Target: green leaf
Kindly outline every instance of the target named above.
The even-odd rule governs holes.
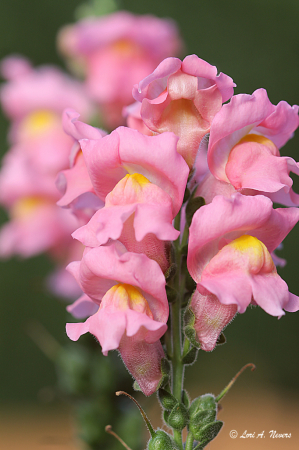
[[[194,436],[196,440],[200,441],[198,445],[199,446],[196,446],[194,450],[200,450],[202,449],[217,436],[223,425],[223,421],[216,421],[203,427],[200,434],[196,437]]]
[[[207,425],[215,422],[216,415],[216,411],[210,410],[206,411],[200,411],[194,416],[191,418],[190,416],[189,429],[196,440],[200,440],[201,432],[202,434],[202,429]]]

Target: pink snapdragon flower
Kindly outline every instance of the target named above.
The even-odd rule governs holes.
[[[70,167],[60,172],[57,177],[56,181],[56,185],[62,196],[57,203],[60,207],[70,207],[74,213],[81,222],[86,223],[98,208],[103,207],[104,202],[97,197],[90,179],[79,141],[82,139],[100,139],[107,134],[105,131],[91,126],[79,120],[80,114],[71,109],[66,109],[63,113],[62,120],[64,132],[75,141],[70,156]]]
[[[149,15],[143,16],[134,15],[128,12],[120,11],[105,17],[85,19],[72,26],[68,26],[62,29],[58,37],[58,44],[62,52],[80,67],[86,75],[86,84],[89,92],[93,99],[98,102],[103,112],[103,121],[110,129],[123,124],[122,111],[123,107],[132,103],[133,99],[131,94],[133,85],[153,71],[157,64],[166,57],[177,54],[181,50],[182,44],[175,23],[170,20],[161,19]]]
[[[212,350],[223,327],[230,321],[237,311],[243,314],[249,304],[258,305],[268,313],[274,316],[281,316],[285,314],[283,310],[293,312],[299,310],[299,298],[289,292],[286,284],[278,275],[270,253],[274,251],[294,226],[299,219],[299,210],[295,208],[284,209],[273,209],[271,200],[263,196],[245,196],[237,193],[228,198],[221,196],[216,196],[210,204],[202,207],[194,214],[190,229],[190,234],[187,263],[189,272],[198,285],[197,289],[191,300],[191,308],[195,315],[195,330],[204,350]]]
[[[299,195],[295,194],[291,188],[293,182],[288,173],[293,172],[299,175],[299,164],[289,157],[281,157],[279,150],[292,136],[299,124],[298,105],[291,106],[282,100],[277,106],[271,104],[264,89],[258,89],[252,95],[242,94],[234,96],[229,103],[223,106],[221,110],[216,116],[211,127],[208,152],[208,163],[211,173],[219,182],[214,181],[211,176],[204,181],[210,185],[205,188],[205,192],[212,188],[216,192],[223,193],[223,190],[237,190],[245,194],[251,194],[262,193],[268,196],[273,201],[289,206],[299,205]],[[229,183],[230,187],[224,186]]]
[[[176,58],[168,58],[160,63],[153,73],[134,86],[133,93],[135,100],[142,102],[141,111],[141,116],[146,126],[155,133],[162,133],[166,131],[172,131],[180,138],[178,144],[178,152],[184,157],[190,168],[193,165],[201,140],[210,130],[211,123],[216,113],[220,110],[222,104],[232,97],[234,84],[232,79],[223,73],[217,74],[217,69],[195,55],[189,55],[182,61]]]
[[[88,191],[96,194],[100,200],[104,201],[106,197],[114,188],[117,183],[128,174],[140,174],[147,178],[150,182],[158,186],[170,196],[172,203],[172,211],[173,217],[177,214],[181,206],[189,172],[188,166],[183,159],[177,152],[177,144],[178,138],[172,133],[166,133],[156,136],[146,136],[133,129],[123,127],[119,127],[109,135],[97,138],[78,139],[83,155],[83,159],[72,167],[68,173],[64,172],[65,188],[65,194],[60,201],[60,205],[65,206]],[[80,183],[76,183],[76,176],[81,175]],[[77,124],[76,119],[72,124]],[[69,117],[69,121],[74,120]]]
[[[134,174],[125,176],[105,198],[105,207],[96,212],[87,225],[80,228],[73,233],[73,237],[77,239],[87,246],[94,247],[105,244],[111,239],[118,240],[124,244],[129,252],[142,253],[158,262],[163,272],[167,270],[170,264],[170,245],[169,241],[177,239],[179,233],[172,225],[173,218],[171,198],[167,193],[140,174]]]
[[[116,243],[111,245],[85,250],[82,260],[70,264],[69,269],[74,275],[85,294],[83,301],[87,307],[88,301],[99,307],[97,311],[83,323],[69,323],[66,328],[69,338],[75,341],[83,334],[89,332],[97,338],[102,348],[103,354],[107,355],[108,351],[118,349],[126,366],[138,383],[145,395],[151,395],[158,387],[162,377],[161,368],[161,359],[165,356],[160,341],[167,328],[166,324],[169,312],[165,286],[165,278],[158,264],[144,255],[127,252],[122,244]]]

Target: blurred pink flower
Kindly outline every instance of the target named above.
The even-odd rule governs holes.
[[[67,26],[61,30],[58,39],[58,44],[61,51],[82,69],[86,76],[86,85],[91,97],[101,106],[103,122],[111,129],[123,123],[122,112],[123,107],[133,102],[132,93],[132,86],[153,71],[157,64],[166,57],[178,54],[182,47],[181,41],[175,24],[172,20],[162,19],[150,15],[138,16],[124,11],[120,11],[105,17],[85,19],[74,25]]]

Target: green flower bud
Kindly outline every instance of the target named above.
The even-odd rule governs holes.
[[[189,419],[189,415],[187,410],[185,406],[181,403],[177,403],[176,405],[171,411],[167,421],[168,425],[173,428],[180,431],[181,430],[187,425]]]
[[[162,430],[157,430],[154,435],[150,440],[148,443],[148,450],[177,450],[178,448],[176,444],[173,440],[167,433]]]

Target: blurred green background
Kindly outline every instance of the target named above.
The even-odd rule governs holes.
[[[136,13],[150,13],[162,17],[170,17],[177,21],[186,44],[186,54],[195,53],[232,77],[237,84],[236,93],[251,93],[262,86],[267,89],[270,100],[274,103],[285,100],[291,104],[299,103],[299,4],[298,0],[248,0],[242,3],[238,0],[222,1],[162,0],[123,0],[124,8]],[[38,402],[44,397],[45,387],[55,385],[55,370],[52,364],[28,336],[27,329],[31,321],[39,321],[62,345],[67,342],[64,329],[66,320],[65,305],[49,295],[44,288],[44,279],[50,269],[50,264],[44,256],[23,261],[15,259],[0,263],[0,400],[3,404],[22,401]],[[211,353],[200,355],[198,363],[187,371],[187,378],[196,385],[199,393],[203,393],[205,389],[217,393],[245,363],[254,362],[258,369],[254,374],[246,377],[238,383],[247,391],[265,384],[280,392],[288,390],[298,394],[299,349],[299,314],[287,314],[281,320],[271,317],[258,308],[253,308],[236,318],[226,331],[227,343]],[[55,35],[62,25],[73,22],[73,13],[80,0],[28,0],[2,0],[0,4],[0,58],[12,53],[24,54],[36,65],[45,64],[57,64],[63,67],[63,60],[56,54]],[[299,295],[298,259],[299,243],[299,225],[284,242],[284,250],[279,255],[288,259],[288,265],[279,272],[289,285],[290,291]],[[287,145],[281,153],[299,159],[299,132]],[[2,155],[7,149],[6,136],[8,123],[1,114],[0,127],[0,150]],[[1,212],[1,223],[6,220],[5,212]],[[295,183],[295,190],[299,191],[299,183]]]

